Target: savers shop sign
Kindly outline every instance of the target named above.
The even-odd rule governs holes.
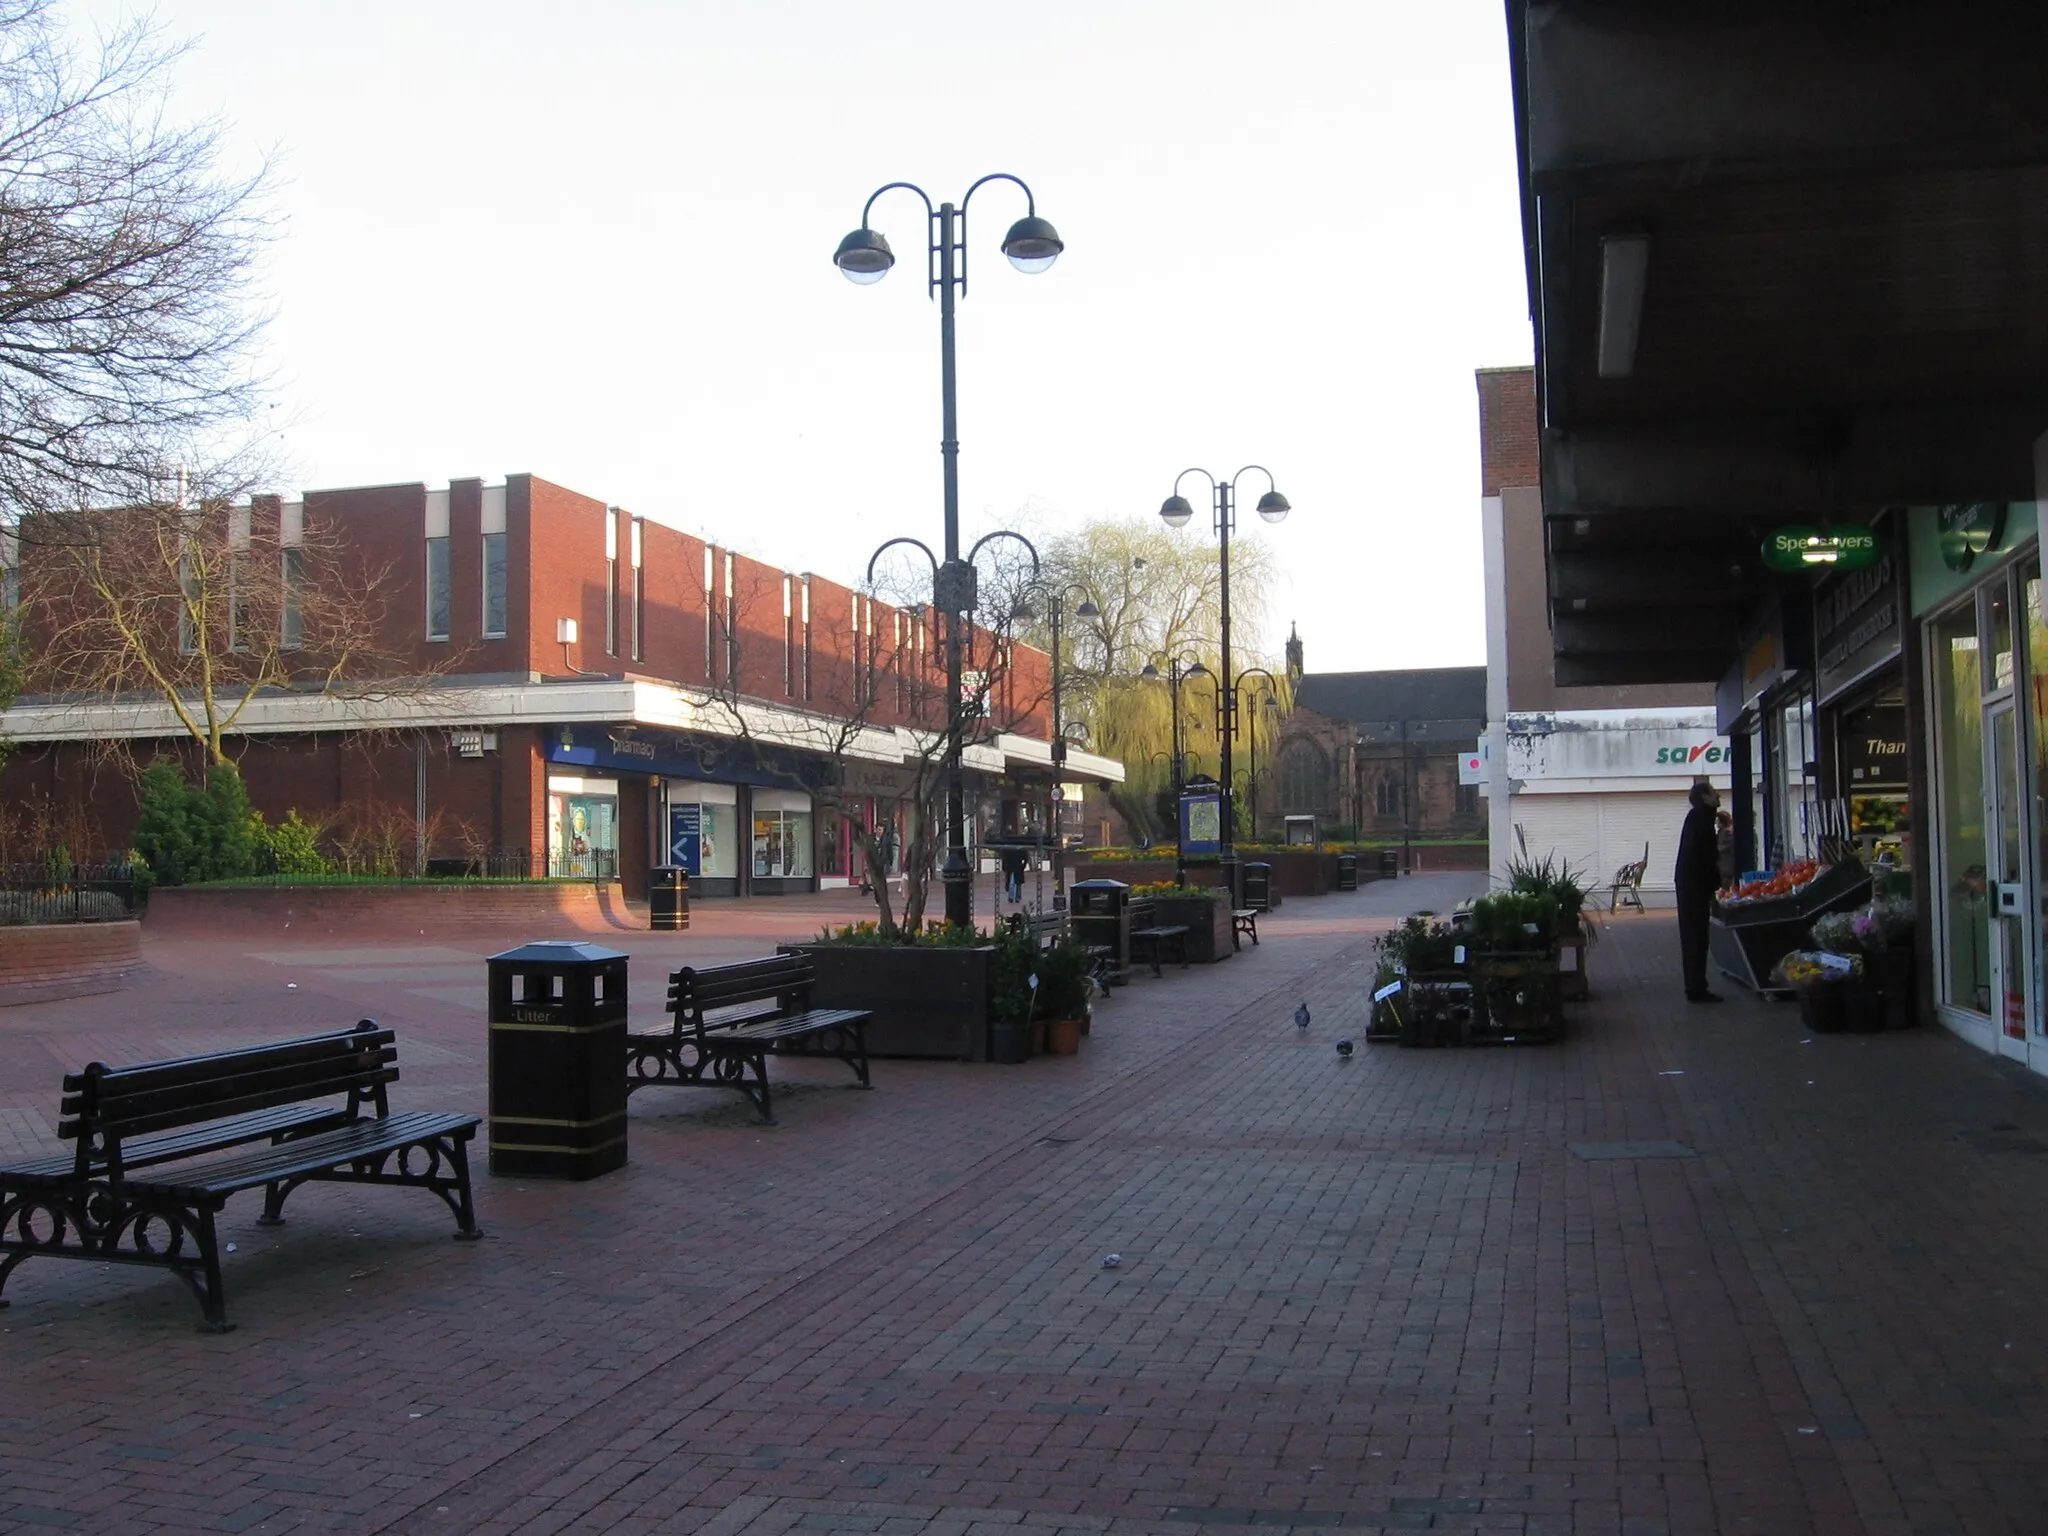
[[[1682,767],[1689,766],[1721,765],[1727,762],[1730,750],[1716,741],[1693,745],[1666,746],[1658,748],[1654,760],[1658,765]]]

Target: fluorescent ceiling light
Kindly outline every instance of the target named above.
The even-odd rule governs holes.
[[[1596,357],[1598,375],[1603,378],[1621,378],[1633,375],[1639,335],[1650,242],[1646,234],[1606,235],[1600,239],[1601,270]]]

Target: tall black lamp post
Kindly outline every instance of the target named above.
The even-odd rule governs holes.
[[[1200,475],[1212,484],[1214,528],[1219,539],[1220,651],[1220,780],[1223,786],[1223,811],[1219,857],[1221,878],[1234,904],[1240,896],[1234,838],[1234,807],[1231,783],[1236,690],[1231,661],[1229,562],[1230,537],[1235,525],[1236,483],[1244,474],[1256,471],[1266,477],[1270,489],[1255,503],[1258,515],[1269,524],[1281,522],[1291,509],[1289,501],[1276,489],[1271,473],[1262,466],[1250,465],[1221,481],[1199,467],[1184,470],[1174,483],[1174,492],[1161,506],[1160,515],[1171,527],[1182,527],[1194,516],[1191,504],[1179,492],[1179,484],[1190,474]]]
[[[1062,624],[1066,600],[1078,596],[1074,612],[1077,618],[1099,618],[1100,608],[1077,585],[1027,588],[1027,600],[1019,604],[1017,617],[1027,620],[1034,616],[1028,597],[1035,592],[1046,603],[1050,634],[1052,736],[1051,740],[1052,786],[1048,798],[1047,826],[1052,836],[1052,861],[1055,907],[1064,907],[1064,878],[1063,841],[1059,833],[1058,819],[1068,745],[1062,707]]]
[[[1265,678],[1268,691],[1264,694],[1262,706],[1253,709],[1246,731],[1248,750],[1247,796],[1249,803],[1248,827],[1252,842],[1257,843],[1257,775],[1256,746],[1260,707],[1270,719],[1278,715],[1277,684],[1270,671],[1261,667],[1244,669],[1238,675],[1239,683],[1256,676]]]
[[[1170,695],[1172,756],[1171,761],[1172,786],[1176,820],[1175,834],[1177,883],[1185,885],[1185,857],[1178,825],[1179,801],[1185,782],[1185,760],[1181,746],[1179,689],[1184,681],[1212,675],[1199,660],[1185,661],[1176,655],[1168,659],[1167,679]],[[1148,662],[1139,675],[1147,681],[1158,681],[1162,675],[1156,664]]]
[[[873,205],[884,193],[902,188],[919,196],[927,211],[928,288],[939,297],[941,322],[942,452],[944,503],[944,558],[934,578],[934,604],[944,615],[949,707],[946,771],[946,855],[942,869],[947,923],[960,928],[971,924],[972,874],[966,852],[961,696],[963,620],[977,605],[974,567],[960,557],[957,466],[958,450],[955,344],[955,304],[967,287],[966,217],[973,194],[991,181],[1009,181],[1027,196],[1027,215],[1011,225],[1001,245],[1015,268],[1030,275],[1048,269],[1062,252],[1064,243],[1049,222],[1036,216],[1034,195],[1022,180],[1005,172],[976,179],[956,205],[948,201],[934,205],[929,195],[910,182],[891,182],[873,192],[864,207],[861,226],[842,238],[834,257],[835,265],[853,282],[870,285],[884,277],[896,261],[887,239],[868,224]]]

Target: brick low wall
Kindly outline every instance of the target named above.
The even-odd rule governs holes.
[[[385,933],[413,934],[474,930],[527,930],[536,938],[555,932],[599,933],[646,928],[646,918],[628,909],[616,885],[538,882],[451,882],[445,885],[317,885],[209,890],[163,889],[151,894],[145,919],[152,933],[210,937],[274,935],[289,930],[292,936]]]
[[[14,926],[0,927],[0,1006],[46,1001],[118,990],[130,981],[142,964],[139,923],[132,921]]]

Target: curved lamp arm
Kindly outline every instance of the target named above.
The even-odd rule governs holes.
[[[874,551],[867,566],[865,585],[871,591],[874,585],[875,568],[880,558],[889,548],[901,545],[913,546],[926,555],[936,577],[940,563],[930,548],[914,537],[903,536],[888,540]]]
[[[993,542],[1002,539],[1009,539],[1022,543],[1031,558],[1032,580],[1036,581],[1041,567],[1040,558],[1034,544],[1025,536],[1010,530],[996,530],[982,536],[972,545],[966,557],[967,563],[972,564],[983,548]]]

